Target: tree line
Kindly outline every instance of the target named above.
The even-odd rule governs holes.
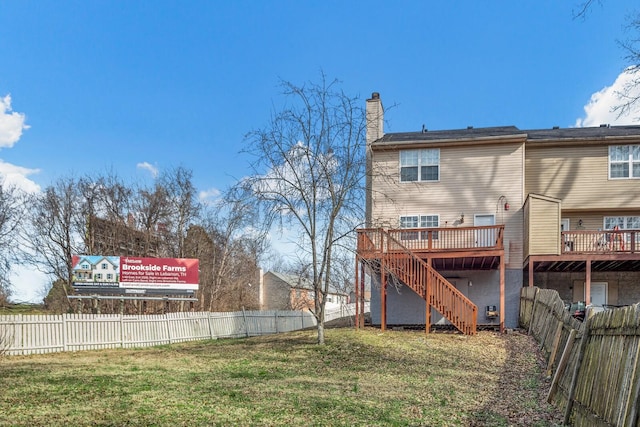
[[[256,283],[260,259],[266,253],[265,236],[251,227],[250,203],[229,200],[223,196],[211,204],[200,201],[193,180],[193,172],[185,167],[176,167],[161,173],[151,184],[127,183],[114,172],[79,177],[69,176],[60,178],[40,192],[29,194],[15,187],[0,182],[0,304],[8,302],[12,292],[12,285],[9,278],[16,265],[26,265],[45,273],[50,279],[42,288],[45,306],[56,311],[73,310],[68,295],[73,294],[71,257],[77,254],[180,258],[198,258],[200,262],[200,284],[196,309],[215,311],[235,310],[242,307],[256,308],[258,303],[255,293],[244,292],[247,284]]]

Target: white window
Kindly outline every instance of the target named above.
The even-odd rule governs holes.
[[[113,275],[110,273],[107,274],[107,279],[110,280],[114,279],[113,278]]]
[[[97,280],[101,280],[102,278],[102,274],[100,273],[96,273],[95,275],[95,279]]]
[[[404,150],[400,151],[400,182],[425,181],[439,181],[439,169],[440,151],[437,147],[436,149]]]
[[[435,228],[439,227],[439,215],[435,215],[422,215],[400,216],[400,228]],[[401,239],[406,240],[416,240],[420,237],[423,241],[428,239],[428,232],[424,231],[420,233],[416,232],[403,232],[401,235]],[[438,240],[438,232],[432,232],[432,239]]]
[[[88,270],[90,268],[89,265],[90,264],[83,263],[81,266],[82,269],[84,270]]]
[[[617,179],[640,178],[640,145],[622,145],[618,146],[609,146],[609,178]]]
[[[616,226],[620,229],[640,229],[640,217],[636,216],[627,216],[629,217],[621,216],[615,217],[604,217],[604,230],[613,230]]]
[[[102,263],[101,266],[102,269],[105,270],[109,267],[108,266],[107,263]]]

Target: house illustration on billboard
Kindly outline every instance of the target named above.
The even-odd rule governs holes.
[[[73,256],[73,281],[75,284],[90,283],[111,283],[118,284],[120,276],[120,258],[116,256]]]

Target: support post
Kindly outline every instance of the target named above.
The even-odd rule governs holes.
[[[364,329],[365,319],[365,312],[364,314],[365,308],[365,267],[364,263],[361,263],[360,268],[361,268],[360,283],[360,292],[361,298],[359,302],[360,306],[360,327]]]
[[[381,330],[384,331],[386,330],[386,316],[387,306],[386,308],[387,303],[386,298],[387,294],[386,290],[387,284],[385,269],[384,256],[381,259],[381,269],[380,267],[381,281],[380,297],[381,305]]]
[[[528,285],[529,287],[533,287],[534,285],[534,261],[530,258],[528,266],[528,278],[529,282]]]
[[[505,266],[504,253],[500,257],[500,287],[499,291],[500,293],[499,297],[500,303],[500,332],[503,333],[505,332],[505,327],[504,323],[505,319]]]
[[[432,258],[427,258],[428,271],[427,272],[425,296],[426,306],[425,305],[426,310],[425,327],[425,333],[427,336],[430,332],[431,322],[431,307],[430,300],[431,302],[432,282],[432,276],[431,272],[432,264]]]
[[[585,282],[585,306],[590,304],[591,302],[591,260],[587,258],[585,269],[586,273]]]
[[[356,262],[355,269],[355,328],[357,331],[360,327],[360,294],[359,290],[360,286],[359,281],[359,264],[358,255],[356,254],[355,258]]]

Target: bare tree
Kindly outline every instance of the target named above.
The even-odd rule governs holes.
[[[197,192],[192,180],[193,178],[193,172],[183,167],[176,168],[162,173],[159,179],[159,183],[167,194],[167,206],[169,210],[170,230],[168,234],[171,238],[171,255],[180,258],[184,257],[184,241],[189,225],[197,218],[201,207],[197,199]]]
[[[4,305],[8,300],[11,293],[11,285],[9,279],[11,268],[19,253],[19,247],[18,230],[22,217],[22,198],[17,188],[14,186],[6,184],[0,178],[0,306]]]
[[[51,276],[62,284],[64,294],[68,295],[71,290],[72,270],[72,255],[76,254],[85,253],[84,238],[85,229],[78,229],[78,224],[83,222],[77,218],[81,211],[78,207],[83,203],[79,191],[79,181],[73,177],[60,179],[41,193],[32,196],[27,216],[28,220],[25,229],[25,242],[30,256],[28,261],[38,269]]]
[[[186,255],[200,259],[200,292],[202,308],[210,311],[227,310],[236,310],[242,308],[259,308],[257,281],[259,271],[258,260],[263,252],[264,239],[252,226],[252,221],[255,217],[252,213],[253,207],[231,190],[225,197],[207,209],[200,225],[190,227],[185,244]]]
[[[309,277],[313,284],[315,301],[313,313],[317,321],[317,339],[319,344],[324,344],[324,318],[326,299],[331,281],[333,252],[337,244],[352,232],[364,217],[365,135],[365,113],[358,98],[348,96],[340,89],[337,80],[328,82],[322,73],[320,83],[309,83],[299,86],[289,82],[281,82],[288,103],[279,111],[274,113],[268,126],[248,134],[249,148],[245,151],[253,156],[253,175],[243,180],[240,185],[252,193],[264,216],[266,225],[292,226],[299,234],[298,244],[300,251],[306,254],[310,268]]]
[[[626,54],[625,58],[629,66],[625,69],[625,73],[629,75],[630,79],[618,94],[621,103],[613,109],[617,111],[619,116],[627,115],[631,113],[639,111],[640,103],[640,12],[636,12],[635,14],[630,16],[627,26],[627,31],[629,35],[625,40],[618,42]],[[640,117],[635,117],[636,121],[640,120]]]

